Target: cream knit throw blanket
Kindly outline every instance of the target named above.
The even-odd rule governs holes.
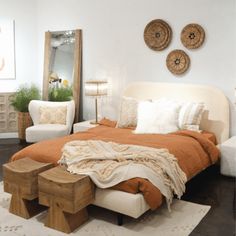
[[[166,149],[159,149],[136,145],[119,144],[112,142],[107,142],[96,140],[87,140],[85,141],[72,141],[65,144],[62,150],[62,157],[58,162],[61,164],[67,165],[67,170],[72,173],[89,175],[93,182],[100,188],[109,188],[125,180],[136,177],[146,178],[159,189],[166,198],[168,207],[170,210],[170,206],[174,193],[179,199],[185,191],[185,184],[187,180],[185,173],[180,168],[175,157]]]

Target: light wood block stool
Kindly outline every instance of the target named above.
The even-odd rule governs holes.
[[[25,158],[12,162],[3,165],[3,171],[4,191],[12,194],[10,205],[9,212],[27,219],[37,214],[46,208],[45,207],[38,205],[38,174],[41,172],[53,167],[53,163],[43,163],[35,161],[29,158]]]
[[[49,207],[49,210],[45,224],[45,226],[67,233],[71,233],[73,231],[82,224],[88,219],[88,215],[87,211],[86,206],[93,202],[94,198],[94,185],[88,176],[82,175],[74,175],[66,171],[64,167],[58,166],[42,173],[38,175],[39,195],[39,203]]]

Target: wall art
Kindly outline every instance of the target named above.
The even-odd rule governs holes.
[[[144,31],[144,40],[147,46],[151,49],[156,51],[160,51],[166,48],[170,43],[172,36],[172,31],[170,26],[164,21],[160,19],[156,19],[148,23]]]
[[[182,50],[174,50],[170,52],[167,57],[166,62],[167,67],[171,73],[178,75],[183,74],[189,67],[190,63],[190,59],[188,55]]]
[[[0,19],[0,79],[14,79],[15,77],[15,49],[14,30],[14,21],[12,20],[6,20]]]
[[[187,24],[183,29],[181,33],[181,41],[184,46],[189,49],[193,49],[198,48],[203,44],[205,38],[205,34],[204,30],[200,25],[196,24]]]

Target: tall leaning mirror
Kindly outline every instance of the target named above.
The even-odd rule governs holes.
[[[75,122],[79,122],[79,115],[80,93],[81,76],[81,72],[82,38],[82,31],[78,29],[75,30],[47,32],[45,34],[44,59],[43,89],[43,100],[48,100],[49,96],[49,92],[52,88],[56,88],[62,86],[67,86],[72,88],[73,98],[75,102]]]

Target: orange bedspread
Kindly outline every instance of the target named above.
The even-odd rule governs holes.
[[[12,156],[11,160],[17,160],[25,157],[29,157],[35,160],[43,162],[51,162],[56,165],[61,156],[61,149],[65,143],[74,140],[86,140],[91,139],[96,140],[111,141],[123,144],[130,144],[147,146],[157,148],[167,148],[178,160],[180,167],[186,174],[188,179],[189,179],[209,166],[217,161],[219,156],[219,151],[213,142],[212,142],[202,134],[190,131],[180,131],[173,133],[164,135],[158,134],[133,134],[131,129],[123,129],[115,128],[104,125],[100,125],[85,132],[76,133],[68,136],[40,142],[29,146],[16,153]],[[147,201],[151,208],[154,209],[161,205],[162,201],[162,196],[159,190],[148,181],[140,178],[135,178],[124,182],[123,182],[113,187],[113,188],[133,193],[142,192],[146,201]]]

